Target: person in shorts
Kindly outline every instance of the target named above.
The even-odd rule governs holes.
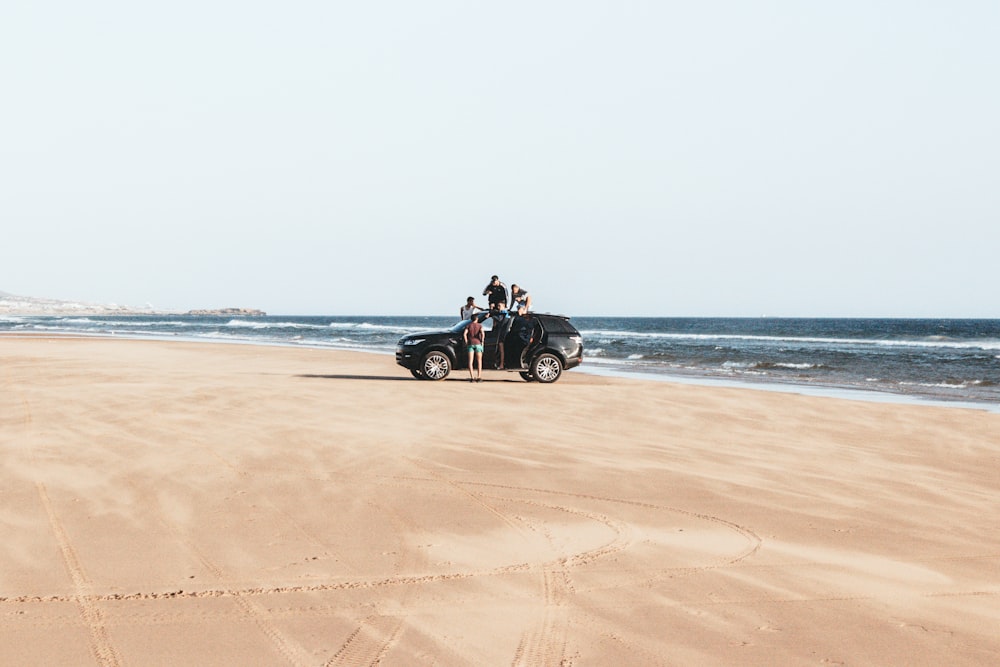
[[[482,382],[482,360],[485,338],[485,334],[484,329],[477,318],[472,318],[469,323],[463,331],[463,339],[467,347],[469,357],[468,366],[470,378],[470,382]],[[474,377],[473,372],[474,360],[478,374]]]

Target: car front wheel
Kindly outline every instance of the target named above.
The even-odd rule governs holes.
[[[413,377],[417,379],[423,379],[424,377],[423,372],[419,369],[410,369],[410,372]]]
[[[545,353],[536,358],[532,363],[531,370],[531,374],[536,381],[543,383],[552,383],[559,379],[563,370],[561,360],[556,356],[549,353]]]
[[[420,366],[420,371],[424,379],[436,381],[441,380],[447,377],[451,369],[450,360],[445,353],[438,351],[430,351],[422,359]]]
[[[525,381],[530,382],[534,381],[534,377],[531,373],[526,371],[521,371],[520,375]]]

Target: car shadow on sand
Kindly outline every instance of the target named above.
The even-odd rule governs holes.
[[[359,375],[357,374],[302,374],[294,376],[298,378],[313,379],[348,380],[400,381],[418,382],[418,379],[410,376]],[[442,380],[445,382],[469,382],[468,377],[449,377]],[[482,382],[512,381],[507,378],[499,379],[500,378],[488,379],[484,377]]]
[[[346,374],[301,374],[294,377],[310,379],[330,379],[353,380],[368,380],[391,381],[409,381],[414,380],[416,378],[401,376],[366,375]]]

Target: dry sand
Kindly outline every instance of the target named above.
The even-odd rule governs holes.
[[[85,339],[1,338],[0,343],[0,665],[426,665],[695,665],[720,664],[993,665],[1000,659],[1000,415],[965,409],[886,404],[589,376],[572,370],[553,386],[524,383],[515,375],[487,371],[485,383],[415,381],[388,356],[302,349]]]

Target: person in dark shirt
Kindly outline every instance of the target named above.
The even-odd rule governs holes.
[[[539,339],[542,333],[539,323],[534,319],[529,312],[518,320],[522,323],[517,334],[521,344],[521,349],[519,355],[519,363],[522,368],[526,366],[528,361],[527,355],[531,351],[532,347]]]
[[[512,323],[513,315],[505,309],[500,309],[499,305],[495,303],[495,307],[489,311],[489,316],[494,320],[493,330],[497,332],[495,353],[494,358],[494,369],[505,369],[505,350],[504,341]]]
[[[488,297],[488,302],[490,310],[506,310],[508,297],[506,285],[500,281],[498,275],[493,275],[490,282],[483,291],[483,295]]]

